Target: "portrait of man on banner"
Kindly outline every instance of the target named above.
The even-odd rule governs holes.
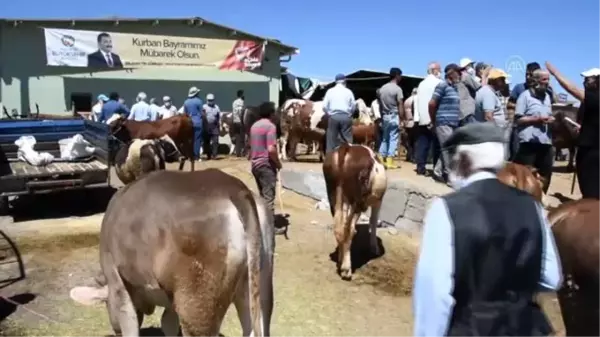
[[[119,55],[112,52],[113,47],[112,40],[111,36],[105,32],[101,32],[97,37],[98,50],[94,52],[87,55],[87,66],[91,68],[123,68],[123,65]]]

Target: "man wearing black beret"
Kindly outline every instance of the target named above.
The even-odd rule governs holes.
[[[451,157],[449,179],[456,191],[433,201],[425,216],[421,250],[416,270],[413,294],[415,321],[414,336],[536,336],[549,335],[553,330],[542,310],[533,300],[537,292],[545,290],[555,291],[561,284],[561,268],[553,237],[541,206],[530,194],[501,183],[495,173],[503,167],[505,151],[503,130],[490,122],[469,124],[457,129],[443,145]]]

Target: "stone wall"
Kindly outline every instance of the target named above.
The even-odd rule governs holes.
[[[409,233],[420,233],[422,222],[430,200],[439,194],[428,190],[409,181],[398,179],[388,180],[388,187],[384,198],[380,216],[380,220],[387,226],[392,226]],[[281,172],[282,186],[297,193],[311,198],[320,202],[320,204],[327,204],[327,195],[323,176],[320,171],[306,170],[295,170],[283,169]]]

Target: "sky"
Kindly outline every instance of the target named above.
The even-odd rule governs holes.
[[[581,71],[600,66],[599,0],[518,0],[488,1],[466,0],[445,1],[441,0],[417,1],[382,0],[367,2],[331,0],[264,0],[256,1],[238,0],[216,1],[169,0],[162,2],[151,0],[136,0],[96,2],[88,6],[81,0],[61,0],[52,2],[37,0],[5,1],[0,12],[3,18],[94,18],[110,16],[184,18],[196,16],[260,36],[276,38],[301,50],[287,65],[296,76],[330,79],[338,73],[350,73],[360,69],[388,71],[391,66],[400,67],[405,74],[425,76],[428,61],[437,61],[444,65],[457,62],[464,57],[494,65],[507,71],[513,84],[523,81],[523,62],[537,61],[543,66],[545,61],[550,61],[567,77],[579,84]],[[564,92],[554,80],[553,85],[559,92]]]

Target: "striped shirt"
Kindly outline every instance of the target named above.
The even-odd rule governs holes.
[[[435,124],[438,126],[448,125],[449,126],[458,126],[460,113],[460,97],[456,87],[447,83],[446,81],[441,81],[436,87],[432,96],[432,98],[438,105]]]
[[[252,168],[265,166],[275,168],[269,157],[268,148],[271,146],[276,146],[276,127],[268,118],[263,118],[254,123],[250,130],[250,138],[251,154],[250,159]]]

